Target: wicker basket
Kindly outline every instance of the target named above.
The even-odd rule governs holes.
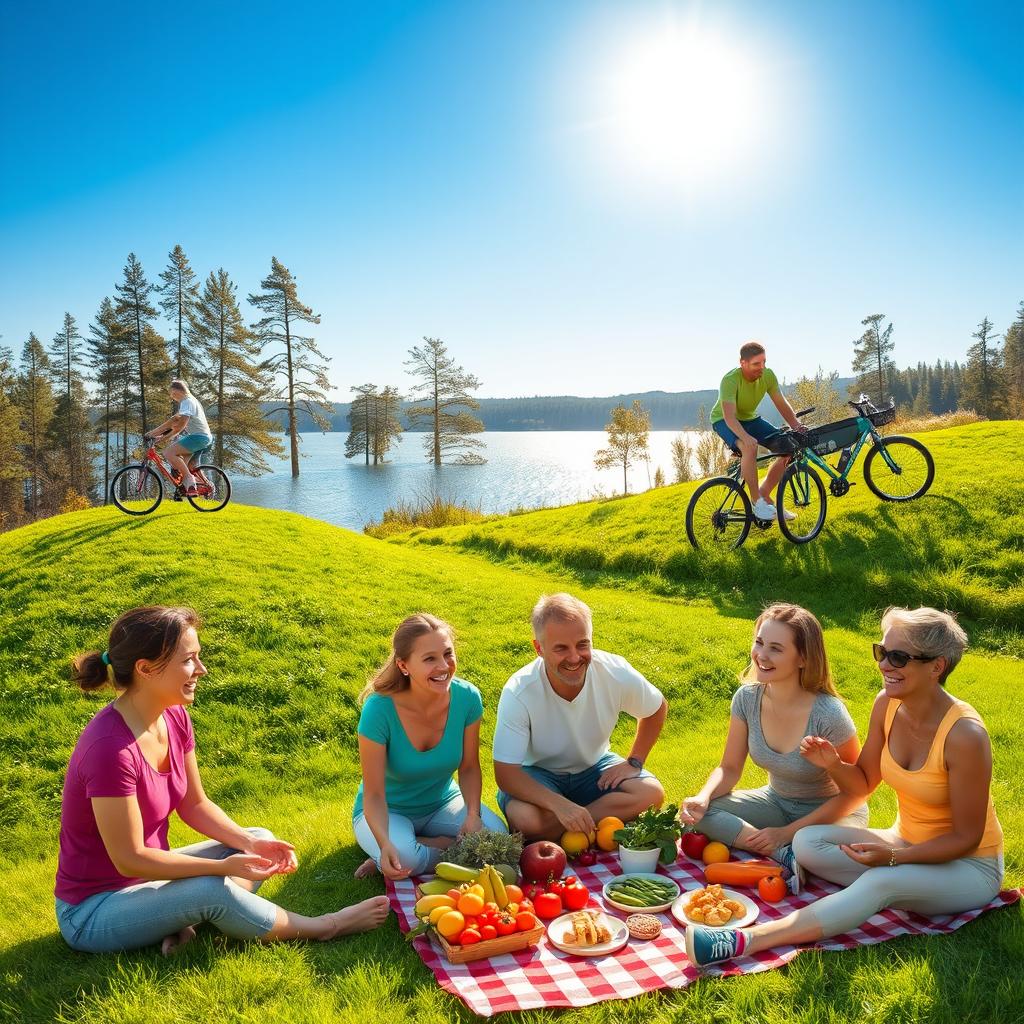
[[[430,934],[435,939],[448,961],[452,963],[463,963],[521,950],[537,944],[546,930],[544,925],[539,925],[530,931],[518,932],[466,946],[449,944],[442,935],[432,930]]]
[[[893,422],[896,417],[896,410],[894,405],[887,408],[873,412],[869,412],[867,417],[874,426],[879,427],[887,425]]]
[[[843,448],[854,445],[860,436],[860,430],[858,426],[858,417],[852,417],[847,419],[811,428],[806,435],[807,446],[813,450],[817,455],[824,456]]]

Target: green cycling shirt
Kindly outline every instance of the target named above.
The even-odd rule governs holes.
[[[713,424],[724,419],[723,402],[735,403],[738,420],[742,421],[756,419],[758,406],[766,394],[772,394],[779,390],[779,384],[773,371],[767,367],[759,379],[752,381],[746,380],[739,366],[725,374],[721,382],[718,400],[712,410],[710,419]]]

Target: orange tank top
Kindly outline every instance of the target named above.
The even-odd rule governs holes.
[[[894,718],[901,702],[890,698],[885,717],[885,738],[880,761],[882,779],[897,794],[898,812],[894,828],[900,836],[912,844],[921,843],[952,831],[952,814],[949,796],[949,780],[944,758],[944,744],[949,731],[960,719],[967,718],[985,727],[976,711],[967,702],[955,701],[940,722],[924,764],[916,771],[905,769],[896,762],[889,751],[889,735]],[[985,829],[978,847],[965,856],[973,857],[997,857],[1002,851],[1002,830],[989,792]]]

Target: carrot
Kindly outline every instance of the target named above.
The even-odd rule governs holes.
[[[782,874],[783,868],[778,863],[726,862],[709,864],[704,871],[706,880],[710,883],[747,886],[755,887],[761,878]]]

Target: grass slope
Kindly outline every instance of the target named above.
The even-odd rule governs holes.
[[[632,497],[539,511],[464,526],[412,531],[392,539],[402,545],[441,545],[507,563],[526,561],[571,575],[574,579],[709,601],[722,612],[750,617],[769,599],[813,600],[814,610],[832,623],[866,631],[875,627],[876,611],[895,600],[948,608],[960,614],[976,645],[1024,657],[1024,483],[1014,466],[1024,445],[1024,422],[985,422],[921,435],[937,463],[935,484],[924,498],[905,504],[882,503],[867,489],[859,466],[850,478],[856,484],[843,498],[830,499],[824,532],[809,545],[790,545],[777,529],[753,530],[744,547],[736,552],[696,552],[685,537],[685,512],[696,483],[669,486]]]
[[[36,1021],[267,1020],[309,1022],[377,1019],[438,1021],[474,1019],[459,1001],[442,992],[391,922],[375,934],[330,944],[265,948],[225,942],[208,933],[169,963],[151,952],[89,957],[66,949],[51,912],[60,787],[77,733],[103,701],[75,693],[66,679],[67,658],[80,648],[102,646],[110,620],[127,606],[153,601],[193,603],[209,623],[201,633],[210,674],[201,686],[193,714],[206,787],[239,821],[266,825],[297,844],[302,861],[297,875],[268,882],[265,892],[302,912],[317,912],[382,890],[380,881],[355,882],[350,874],[361,858],[348,825],[358,773],[355,741],[356,697],[368,673],[384,656],[392,626],[409,611],[428,608],[455,623],[459,633],[460,672],[480,686],[486,701],[484,745],[489,747],[498,693],[507,675],[531,657],[526,620],[537,594],[564,586],[566,572],[513,560],[500,564],[447,547],[385,544],[294,515],[237,507],[206,517],[166,504],[156,516],[137,522],[105,509],[63,516],[0,537],[0,864],[0,1019]],[[990,915],[947,938],[904,940],[846,954],[805,954],[786,970],[576,1011],[521,1014],[522,1021],[606,1022],[888,1020],[1011,1021],[1024,1001],[1024,915],[1018,908]],[[749,645],[749,600],[737,597],[732,605],[625,588],[623,577],[610,573],[575,588],[595,609],[599,645],[626,655],[666,693],[671,704],[670,723],[650,761],[674,799],[694,789],[719,756],[729,699]],[[968,655],[955,677],[954,692],[978,706],[992,732],[996,763],[995,798],[1007,835],[1008,885],[1024,883],[1022,723],[1008,694],[1024,684],[1024,664],[989,650]],[[876,625],[852,615],[828,628],[828,643],[842,691],[862,732],[878,678],[866,649]],[[894,802],[884,791],[872,801],[872,822],[891,822]],[[993,509],[972,501],[982,525],[999,523]],[[992,647],[1006,646],[1012,630],[993,626]],[[800,577],[786,582],[786,595],[800,597]],[[172,842],[195,838],[178,822]],[[803,596],[812,608],[821,597],[811,587]],[[625,722],[616,739],[620,750],[631,730]],[[911,599],[894,584],[890,600]]]

